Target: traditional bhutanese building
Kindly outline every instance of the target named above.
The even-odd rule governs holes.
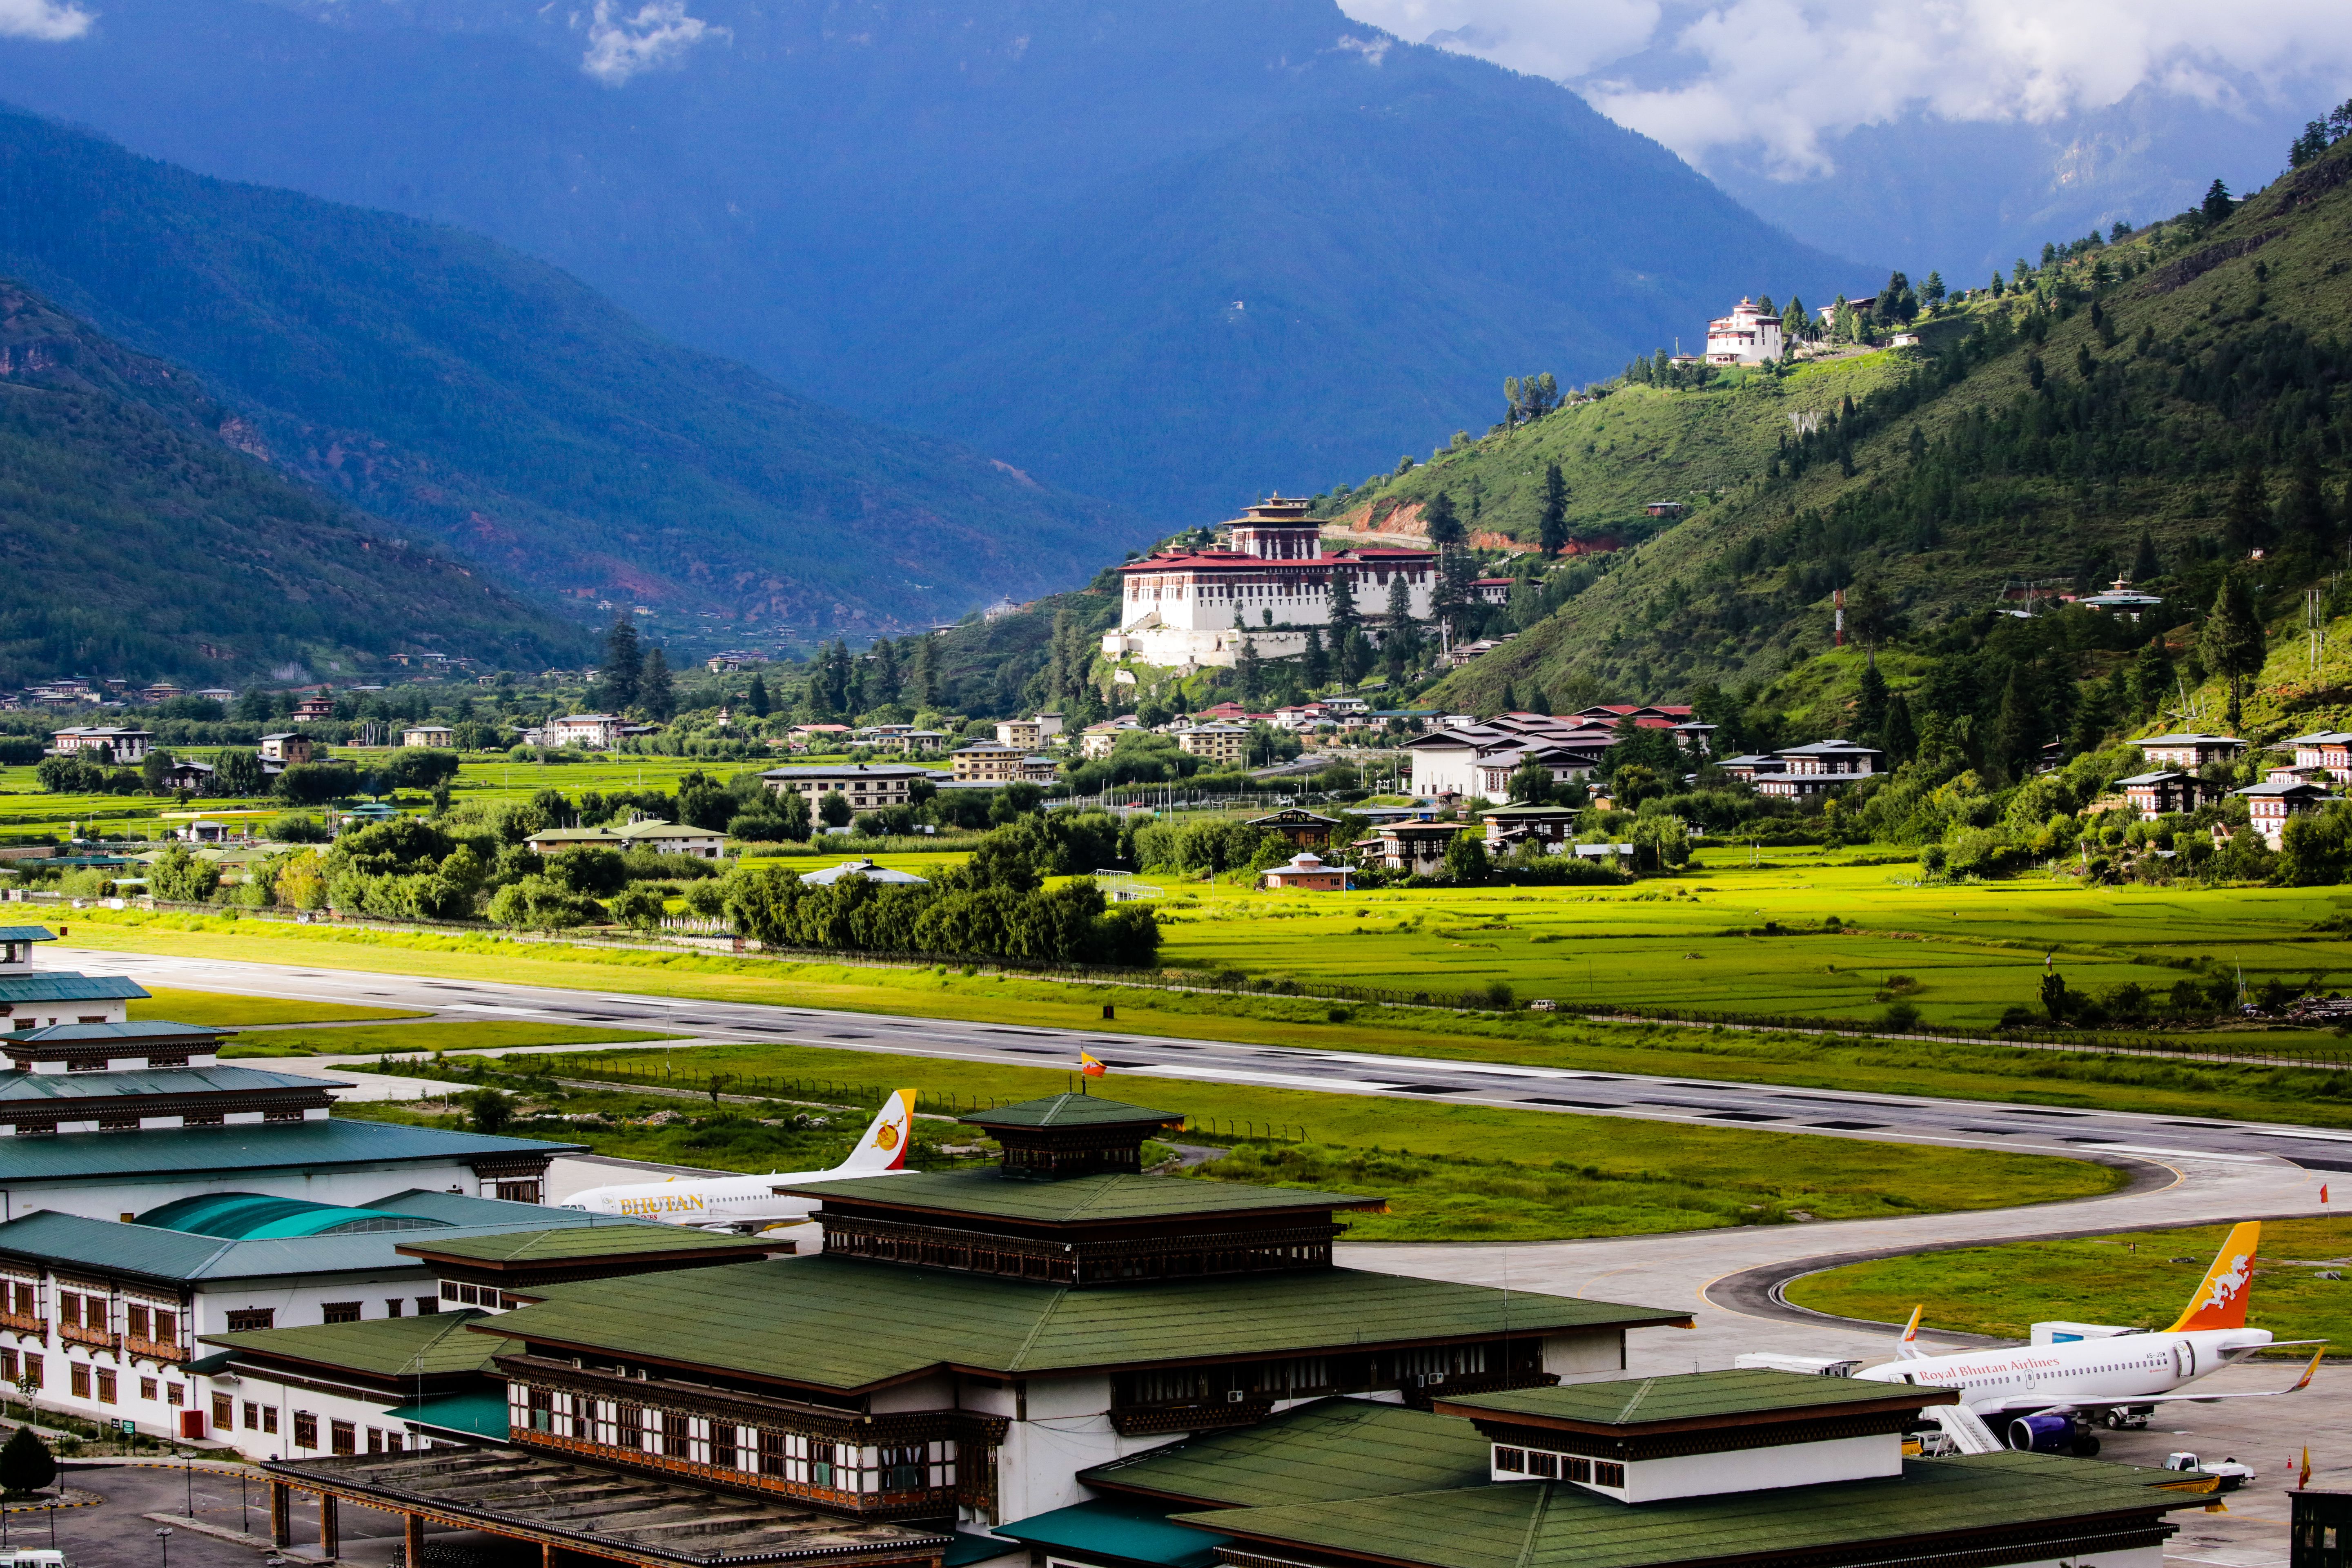
[[[1709,364],[1727,366],[1760,363],[1779,357],[1782,351],[1782,328],[1779,318],[1762,311],[1752,300],[1743,298],[1729,315],[1709,321],[1705,358]]]
[[[1406,584],[1412,619],[1430,620],[1438,559],[1433,551],[1374,547],[1326,554],[1321,545],[1321,521],[1308,516],[1308,501],[1278,498],[1253,506],[1227,526],[1232,545],[1153,556],[1123,566],[1121,626],[1103,638],[1104,657],[1166,666],[1232,666],[1245,637],[1259,657],[1282,658],[1304,652],[1307,628],[1331,626],[1331,584],[1342,574],[1349,580],[1356,613],[1374,637],[1386,618],[1393,583],[1401,575]]]
[[[820,1202],[823,1256],[698,1269],[688,1284],[656,1274],[504,1290],[518,1305],[472,1326],[509,1342],[493,1360],[507,1399],[506,1441],[472,1450],[368,1454],[269,1466],[281,1540],[293,1519],[289,1489],[409,1515],[415,1563],[429,1529],[476,1529],[564,1553],[650,1565],[773,1561],[954,1564],[1026,1551],[992,1528],[1086,1501],[1079,1472],[1157,1448],[1187,1435],[1251,1427],[1312,1403],[1426,1406],[1436,1394],[1528,1387],[1622,1370],[1628,1330],[1689,1324],[1686,1313],[1340,1268],[1331,1259],[1342,1214],[1384,1206],[1373,1197],[1141,1174],[1143,1140],[1181,1124],[1177,1115],[1073,1094],[970,1116],[1003,1151],[998,1167],[794,1186]]]

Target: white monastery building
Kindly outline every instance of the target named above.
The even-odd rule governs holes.
[[[1779,358],[1782,352],[1782,333],[1779,317],[1762,311],[1752,300],[1743,298],[1729,315],[1709,321],[1705,357],[1707,363],[1720,365],[1753,365]]]
[[[1283,658],[1305,652],[1307,628],[1330,626],[1332,583],[1343,574],[1350,583],[1357,615],[1374,636],[1384,619],[1394,577],[1405,577],[1412,619],[1430,620],[1438,559],[1433,551],[1375,547],[1326,554],[1320,537],[1320,521],[1308,516],[1308,501],[1278,498],[1248,508],[1244,517],[1229,523],[1232,545],[1150,557],[1123,566],[1124,599],[1120,626],[1103,637],[1104,656],[1176,667],[1233,666],[1245,636],[1261,658]]]

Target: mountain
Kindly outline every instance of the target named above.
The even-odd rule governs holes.
[[[1603,375],[1757,290],[1825,299],[1879,279],[1787,237],[1651,141],[1609,123],[1568,89],[1353,24],[1328,0],[1184,0],[1116,8],[1098,0],[849,0],[817,7],[740,0],[587,7],[498,0],[110,0],[97,24],[70,42],[0,42],[0,95],[194,168],[465,226],[565,268],[677,339],[737,357],[830,404],[976,447],[1046,482],[1121,500],[1168,523],[1220,516],[1268,488],[1393,466],[1398,449],[1487,426],[1505,374]]]
[[[392,652],[446,652],[510,668],[578,659],[589,642],[583,629],[517,597],[478,568],[423,542],[387,536],[373,520],[296,484],[227,443],[250,439],[248,430],[184,370],[124,349],[20,286],[0,279],[0,563],[12,587],[0,607],[0,688],[75,672],[179,677],[192,685],[230,682],[291,663],[330,675]]]
[[[2249,573],[2255,592],[2286,594],[2336,560],[2352,519],[2352,418],[2340,390],[2352,367],[2352,272],[2340,238],[2352,219],[2352,140],[2210,220],[2192,212],[2144,229],[2119,245],[2075,249],[2000,300],[1974,299],[1938,323],[1932,348],[1878,354],[1880,385],[1822,415],[1805,434],[1790,422],[1816,370],[1771,384],[1636,396],[1684,400],[1683,426],[1713,416],[1738,425],[1743,402],[1763,415],[1696,468],[1725,492],[1633,549],[1554,578],[1565,604],[1439,686],[1438,699],[1455,708],[1536,691],[1665,698],[1711,684],[1763,681],[1822,652],[1831,642],[1832,590],[1847,588],[1853,628],[1881,641],[1903,626],[1915,641],[1983,637],[2008,588],[2093,590],[2131,570],[2166,601],[2137,630],[2113,624],[2128,643],[2202,612],[2229,572]],[[1397,510],[1444,487],[1459,506],[1475,483],[1496,499],[1500,531],[1527,530],[1528,477],[1546,451],[1582,447],[1622,391],[1349,500]],[[1617,457],[1628,468],[1647,463],[1652,448],[1633,444]],[[1638,403],[1625,417],[1664,421]]]
[[[706,612],[727,632],[904,627],[942,618],[1004,593],[1022,597],[1090,573],[1100,552],[1142,531],[1118,510],[1049,489],[1007,465],[932,439],[882,428],[792,394],[740,363],[675,345],[561,270],[449,226],[197,175],[31,115],[0,112],[0,272],[12,273],[132,348],[195,370],[238,412],[247,449],[405,531],[447,542],[546,599],[638,601],[656,608],[656,635]]]

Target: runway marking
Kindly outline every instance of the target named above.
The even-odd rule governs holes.
[[[2236,1154],[2148,1146],[2115,1142],[2098,1142],[2084,1146],[2113,1152],[2177,1159],[2193,1159],[2212,1160],[2236,1163],[2268,1163],[2275,1157],[2267,1155]]]
[[[1269,1073],[1192,1064],[1143,1064],[1127,1070],[1139,1074],[1183,1079],[1277,1085],[1313,1089],[1338,1090],[1368,1093],[1395,1093],[1406,1091],[1411,1087],[1354,1079]]]

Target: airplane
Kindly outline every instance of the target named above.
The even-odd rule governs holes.
[[[694,1180],[674,1177],[661,1182],[603,1186],[574,1194],[559,1206],[593,1213],[652,1219],[713,1231],[754,1232],[803,1220],[817,1206],[817,1199],[785,1195],[785,1187],[823,1181],[904,1174],[917,1090],[900,1089],[888,1097],[854,1150],[841,1164],[827,1170]]]
[[[2286,1388],[2225,1394],[2179,1393],[2183,1384],[2276,1345],[2325,1344],[2320,1341],[2277,1342],[2269,1331],[2247,1328],[2245,1321],[2260,1222],[2236,1225],[2178,1320],[2168,1329],[2069,1342],[1939,1355],[1927,1355],[1916,1342],[1923,1308],[1915,1308],[1898,1347],[1899,1360],[1853,1373],[1856,1379],[1958,1389],[1964,1406],[1981,1417],[2009,1417],[2006,1438],[2012,1448],[2088,1457],[2098,1452],[2099,1439],[2089,1426],[2101,1419],[2113,1426],[2161,1403],[2265,1397],[2297,1393],[2309,1384],[2324,1352],[2316,1352],[2299,1380]]]

